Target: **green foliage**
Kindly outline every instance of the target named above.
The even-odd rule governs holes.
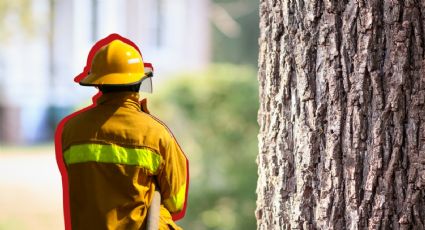
[[[212,2],[218,6],[223,8],[237,24],[239,27],[240,31],[235,37],[230,37],[223,33],[215,23],[212,23],[212,33],[213,61],[218,62],[228,62],[238,64],[248,64],[254,67],[257,67],[258,53],[259,21],[259,0],[213,0]]]
[[[257,139],[258,127],[256,119],[258,107],[258,89],[255,69],[244,66],[222,65],[212,65],[207,71],[198,73],[189,73],[168,82],[166,87],[156,92],[149,105],[153,114],[156,115],[169,125],[188,157],[190,166],[190,184],[188,208],[185,219],[178,223],[186,229],[256,229],[254,213],[255,206],[256,170],[255,157],[257,153]]]

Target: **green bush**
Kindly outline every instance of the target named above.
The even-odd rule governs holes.
[[[190,166],[190,185],[188,206],[186,217],[178,223],[186,229],[256,229],[254,213],[255,207],[255,190],[257,177],[255,159],[257,152],[257,140],[258,126],[256,121],[258,106],[258,89],[255,69],[246,66],[222,65],[212,65],[207,71],[196,73],[187,73],[176,76],[157,92],[149,103],[152,114],[157,116],[169,125],[188,157]]]

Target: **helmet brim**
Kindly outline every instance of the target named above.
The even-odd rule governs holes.
[[[141,73],[110,73],[112,74],[101,75],[101,76],[94,74],[90,74],[80,81],[79,84],[83,86],[91,86],[110,85],[114,85],[121,86],[137,84],[147,77],[145,74]]]

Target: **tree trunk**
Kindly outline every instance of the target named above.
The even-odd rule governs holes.
[[[260,127],[258,165],[257,208],[256,213],[258,229],[425,229],[425,0],[344,0],[340,1],[267,0],[261,0],[260,11],[260,41],[259,76],[261,105],[258,116]]]

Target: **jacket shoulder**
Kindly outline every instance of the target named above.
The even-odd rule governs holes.
[[[143,112],[141,112],[141,116],[145,116],[156,129],[157,127],[158,131],[159,131],[165,134],[165,135],[171,137],[169,138],[174,138],[174,135],[166,124],[161,120],[157,117],[151,114]]]
[[[61,123],[63,123],[63,130],[65,131],[70,128],[78,126],[80,126],[81,123],[85,123],[82,121],[87,120],[87,119],[95,108],[95,106],[91,107],[88,107],[74,112],[69,115],[63,119],[62,119]]]

